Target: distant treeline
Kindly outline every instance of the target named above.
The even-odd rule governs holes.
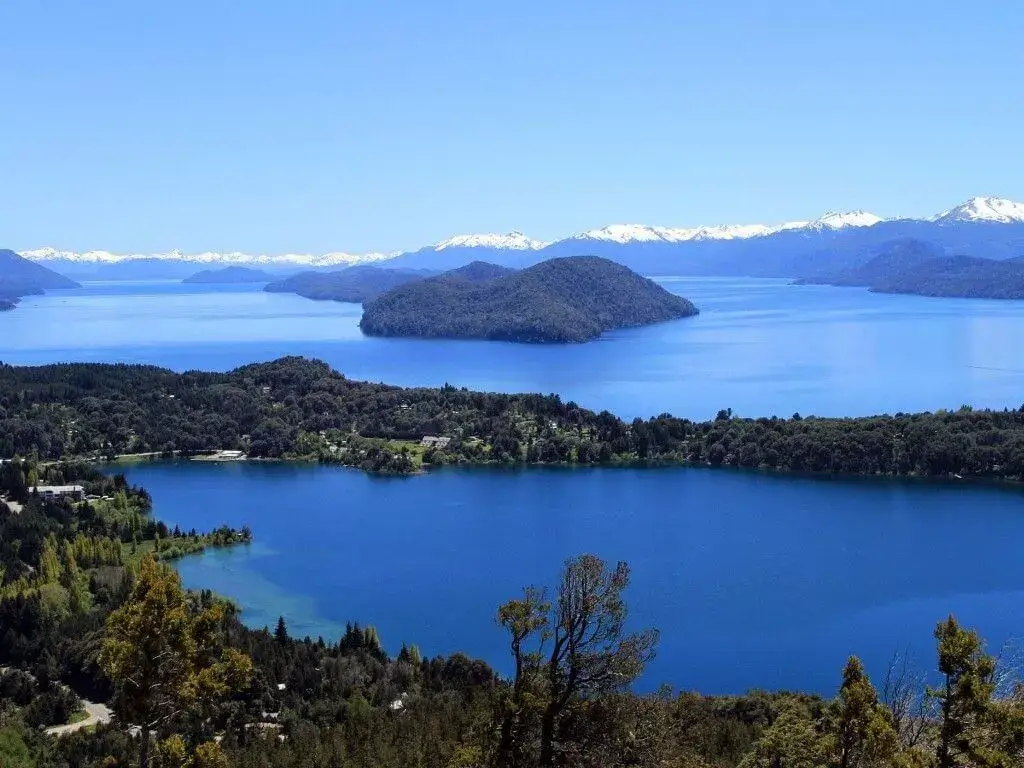
[[[306,457],[339,462],[373,471],[409,472],[423,465],[451,463],[570,464],[684,463],[794,471],[927,476],[959,475],[1009,479],[1024,479],[1024,410],[972,410],[850,418],[739,418],[725,409],[712,421],[698,422],[666,415],[627,422],[606,411],[596,413],[553,395],[480,393],[458,388],[405,388],[349,380],[319,361],[290,357],[222,373],[178,372],[138,365],[64,364],[35,367],[0,366],[0,457],[35,454],[44,459],[149,452],[192,454],[221,448],[242,450],[255,457]],[[451,438],[443,448],[418,445],[425,435]]]

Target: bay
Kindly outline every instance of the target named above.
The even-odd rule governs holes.
[[[428,653],[466,652],[502,666],[507,650],[493,619],[495,608],[527,584],[553,579],[564,558],[587,551],[630,562],[635,572],[630,598],[636,625],[655,625],[664,632],[660,653],[642,684],[650,688],[662,682],[709,692],[735,692],[757,686],[833,691],[846,654],[860,653],[878,677],[893,652],[909,650],[923,667],[932,663],[931,629],[951,610],[997,645],[1020,632],[1024,568],[1017,554],[1024,520],[1019,489],[873,480],[845,481],[697,470],[446,470],[412,478],[376,478],[337,468],[255,463],[220,465],[187,463],[130,466],[129,477],[153,491],[158,517],[189,527],[250,523],[258,538],[250,548],[212,552],[178,563],[187,585],[212,588],[239,600],[252,625],[272,624],[283,613],[296,633],[336,637],[349,619],[377,625],[390,649],[415,641]],[[177,283],[99,283],[25,299],[15,311],[0,314],[0,360],[14,365],[72,361],[139,362],[174,368],[220,370],[292,354],[321,358],[350,377],[407,385],[455,384],[483,390],[556,392],[585,406],[632,417],[668,412],[701,420],[728,406],[743,415],[849,415],[973,406],[1016,407],[1024,400],[1024,370],[1016,353],[1024,344],[1024,307],[1020,303],[877,295],[859,289],[790,285],[780,280],[663,278],[664,285],[698,303],[698,318],[611,333],[585,346],[365,338],[358,329],[359,306],[264,293],[253,286],[188,286]]]
[[[755,687],[834,691],[847,655],[861,654],[873,674],[881,676],[894,652],[907,653],[922,667],[935,666],[931,630],[950,612],[981,631],[995,649],[1024,629],[1024,561],[1018,555],[1024,529],[1022,491],[1016,488],[884,480],[840,480],[699,469],[614,469],[442,470],[411,478],[381,478],[342,468],[257,462],[227,463],[157,463],[129,466],[128,478],[152,491],[157,517],[185,528],[251,524],[257,536],[251,547],[214,551],[177,563],[186,586],[215,589],[236,599],[251,626],[271,626],[283,614],[294,634],[338,638],[348,620],[376,626],[390,651],[415,642],[429,655],[462,651],[506,669],[507,641],[493,620],[498,605],[529,584],[552,583],[564,559],[586,551],[631,564],[634,579],[628,596],[633,624],[661,629],[660,652],[642,683],[647,689],[665,683],[710,693],[731,693]]]

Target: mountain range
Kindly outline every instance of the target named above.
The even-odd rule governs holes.
[[[864,211],[826,214],[816,219],[771,225],[757,224],[686,228],[617,223],[545,243],[520,233],[459,235],[436,244],[397,254],[334,252],[320,255],[302,254],[275,255],[207,252],[190,256],[176,251],[159,254],[116,254],[104,251],[72,252],[50,248],[22,251],[22,256],[74,277],[98,275],[106,279],[156,277],[205,266],[247,265],[283,271],[345,267],[357,264],[386,262],[389,267],[448,271],[474,261],[486,261],[519,269],[554,257],[585,254],[609,258],[647,275],[686,274],[768,276],[805,278],[855,267],[877,253],[883,244],[907,238],[932,243],[942,253],[968,254],[979,258],[1004,259],[1024,255],[1024,204],[993,197],[979,197],[927,218],[883,218]]]

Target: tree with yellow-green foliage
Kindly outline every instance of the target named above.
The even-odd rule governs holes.
[[[820,768],[824,763],[825,746],[809,713],[800,705],[792,703],[784,708],[775,720],[763,733],[750,752],[745,755],[739,764],[739,768]]]
[[[218,748],[211,744],[186,744],[176,727],[191,717],[206,717],[212,707],[246,685],[253,667],[248,656],[225,646],[222,628],[225,608],[218,604],[200,611],[191,608],[176,571],[148,556],[143,559],[129,600],[108,618],[101,660],[104,669],[117,688],[113,708],[120,721],[141,727],[140,768],[156,768],[152,760],[152,733],[160,742],[156,753],[160,766],[219,766]]]
[[[843,672],[843,681],[837,697],[828,708],[825,719],[826,736],[824,746],[829,765],[835,768],[884,768],[898,764],[902,748],[889,709],[881,704],[860,660],[851,656]]]

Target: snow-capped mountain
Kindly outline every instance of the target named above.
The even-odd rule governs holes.
[[[46,247],[20,252],[23,257],[36,262],[49,262],[79,265],[102,265],[144,260],[151,261],[181,262],[199,264],[321,267],[354,265],[386,260],[396,255],[380,253],[354,254],[335,252],[323,254],[284,254],[280,255],[250,254],[239,252],[206,252],[195,254],[186,254],[176,250],[163,253],[116,253],[100,250],[78,252]]]
[[[271,269],[332,268],[386,261],[389,266],[426,269],[452,269],[476,260],[488,261],[511,267],[522,267],[556,256],[587,254],[605,256],[645,274],[730,274],[796,276],[835,260],[849,259],[894,239],[909,238],[931,242],[945,252],[997,258],[1024,256],[1024,204],[993,197],[978,197],[937,215],[921,218],[884,219],[867,211],[828,212],[818,218],[774,224],[736,224],[713,226],[681,227],[617,224],[592,229],[547,243],[519,232],[457,235],[431,245],[397,254],[332,252],[321,254],[250,254],[241,252],[184,254],[176,250],[164,253],[114,253],[100,250],[80,252],[43,248],[21,252],[26,258],[73,274],[136,275],[186,271],[192,265],[250,265]]]
[[[939,223],[972,222],[979,221],[1008,224],[1013,223],[1024,223],[1024,204],[1001,198],[987,197],[975,197],[960,205],[936,216],[933,220]]]
[[[547,243],[529,238],[519,231],[513,231],[507,234],[489,234],[457,235],[441,242],[433,247],[436,252],[451,248],[489,248],[513,250],[539,250],[545,247]]]
[[[796,221],[773,225],[756,224],[742,225],[728,225],[692,228],[681,228],[627,224],[616,224],[584,232],[567,239],[580,241],[593,240],[623,244],[631,242],[646,243],[656,242],[677,243],[698,240],[732,240],[766,236],[784,231],[801,230],[841,229],[847,227],[867,227],[883,221],[880,217],[863,211],[844,213],[830,212],[812,221]]]

